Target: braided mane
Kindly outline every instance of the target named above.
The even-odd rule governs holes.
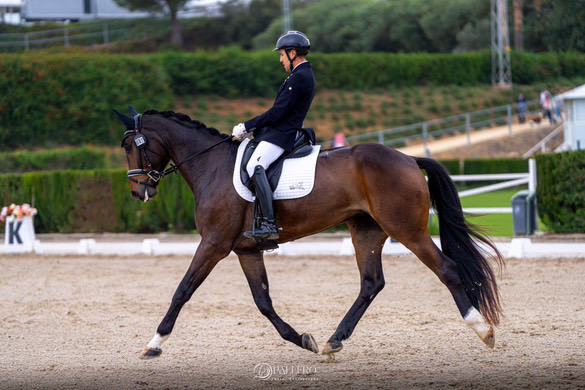
[[[148,110],[142,115],[156,115],[161,116],[165,118],[175,119],[179,123],[186,126],[194,128],[198,130],[203,129],[207,130],[211,135],[219,136],[223,138],[231,137],[230,135],[224,134],[214,128],[208,127],[203,123],[197,120],[193,120],[187,115],[180,113],[176,113],[172,111],[165,111],[159,112],[155,110]]]

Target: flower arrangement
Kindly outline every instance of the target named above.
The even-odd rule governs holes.
[[[7,207],[3,207],[0,213],[0,221],[4,222],[7,220],[14,220],[12,219],[22,220],[26,217],[33,216],[37,214],[37,209],[32,207],[28,204],[24,203],[26,204],[21,205],[17,205],[13,204]]]

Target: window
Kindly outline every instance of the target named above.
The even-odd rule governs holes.
[[[84,13],[88,14],[91,13],[91,1],[93,0],[83,0],[84,2]]]

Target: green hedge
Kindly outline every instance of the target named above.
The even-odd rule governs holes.
[[[446,167],[449,173],[453,175],[466,174],[487,174],[510,173],[524,173],[528,172],[528,160],[519,158],[507,158],[503,159],[486,159],[464,160],[443,160],[439,161],[442,165]]]
[[[515,83],[526,84],[561,78],[583,77],[584,54],[576,52],[556,53],[538,53],[540,54],[521,52],[514,52],[512,56],[512,78]]]
[[[67,233],[76,232],[133,232],[140,233],[164,231],[189,231],[195,229],[194,211],[194,196],[180,175],[171,175],[161,183],[157,197],[147,203],[139,202],[131,197],[125,170],[100,170],[96,171],[65,171],[46,173],[10,174],[0,175],[0,205],[29,203],[38,209],[38,214],[35,218],[35,228],[38,233],[55,232]]]
[[[519,158],[506,158],[504,159],[488,159],[466,160],[463,161],[463,174],[488,174],[511,173],[528,173],[528,160]]]
[[[62,170],[69,169],[104,169],[108,167],[106,157],[107,155],[105,150],[85,146],[80,148],[62,149],[38,151],[24,151],[0,153],[0,173],[17,173],[37,171]]]
[[[461,174],[461,167],[463,162],[459,160],[440,160],[439,162],[444,166],[451,175],[456,175]]]
[[[123,128],[112,113],[112,108],[123,109],[130,103],[140,110],[151,108],[168,109],[172,104],[172,93],[164,69],[149,57],[145,56],[111,55],[107,56],[74,54],[43,54],[30,55],[0,55],[0,149],[4,150],[17,147],[46,146],[61,144],[76,145],[84,143],[111,144],[119,142]]]
[[[319,88],[334,89],[368,89],[384,87],[435,84],[449,84],[466,85],[490,82],[490,60],[489,53],[455,54],[397,54],[379,53],[357,54],[326,54],[312,53],[310,57]],[[212,94],[227,96],[272,96],[286,75],[278,61],[278,54],[267,52],[245,52],[233,50],[219,50],[215,53],[200,52],[192,53],[172,53],[159,55],[160,60],[168,73],[175,93],[179,95]]]
[[[19,174],[0,174],[0,207],[15,204],[29,203],[38,208],[39,213],[35,220],[36,231],[41,233],[56,232],[68,233],[73,232],[135,232],[140,233],[166,231],[189,231],[195,229],[194,213],[195,201],[190,189],[180,175],[172,175],[161,182],[158,195],[146,204],[131,198],[125,170],[88,170],[86,171],[60,171]],[[452,174],[460,174],[460,168],[463,164],[465,173],[508,172],[526,172],[527,168],[514,170],[512,162],[517,161],[517,165],[526,164],[526,160],[474,160],[461,162],[457,160],[442,161]],[[505,169],[493,168],[508,165]]]
[[[579,151],[542,155],[537,157],[537,171],[538,179],[537,190],[538,208],[539,216],[551,231],[559,233],[585,233],[585,151]]]
[[[331,54],[311,53],[309,57],[316,75],[318,88],[331,89],[366,89],[421,85],[471,85],[491,83],[491,53],[486,51],[476,53],[458,54],[437,54],[347,53]],[[286,74],[278,62],[278,54],[267,52],[245,52],[234,49],[224,49],[216,52],[172,53],[154,55],[161,62],[170,78],[172,90],[178,95],[213,94],[225,96],[272,96]],[[512,53],[513,78],[515,83],[530,84],[539,81],[582,76],[585,65],[585,53],[570,52],[566,53]]]

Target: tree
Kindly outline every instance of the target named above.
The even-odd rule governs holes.
[[[116,3],[122,7],[132,10],[138,10],[156,13],[168,13],[171,20],[171,43],[180,48],[183,46],[183,42],[180,24],[177,17],[178,12],[189,0],[115,0]]]
[[[515,49],[518,51],[524,51],[524,41],[523,24],[524,12],[525,0],[513,0],[514,16],[514,33]]]
[[[528,1],[525,13],[525,39],[527,49],[533,51],[580,51],[585,52],[585,25],[583,21],[585,18],[585,3],[581,0],[543,0],[537,3],[536,0],[533,3]]]

